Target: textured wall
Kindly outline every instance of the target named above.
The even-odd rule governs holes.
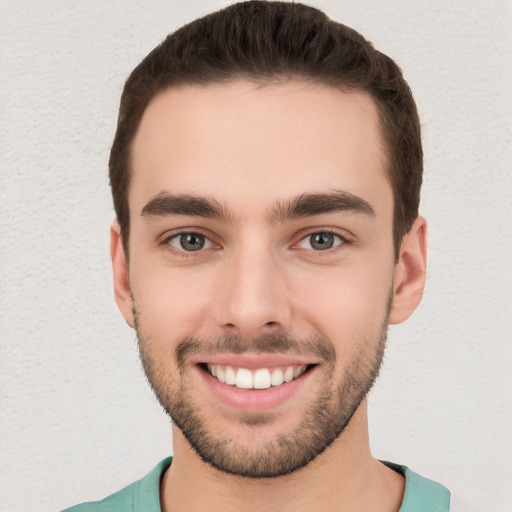
[[[122,84],[130,69],[170,31],[191,18],[227,3],[213,0],[190,1],[0,0],[0,512],[51,511],[88,499],[102,497],[141,476],[171,451],[170,424],[152,397],[139,367],[133,333],[125,326],[113,302],[108,252],[108,226],[113,217],[105,168]],[[319,0],[311,2],[362,32],[401,64],[417,99],[425,133],[426,171],[422,211],[430,223],[430,255],[427,287],[423,305],[407,323],[392,329],[384,372],[370,398],[372,447],[376,456],[400,462],[451,487],[460,511],[511,512],[512,506],[511,300],[512,278],[511,194],[512,12],[511,0],[477,1],[363,1]]]

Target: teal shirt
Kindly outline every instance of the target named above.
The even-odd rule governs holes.
[[[159,493],[161,479],[166,469],[171,465],[172,458],[170,457],[161,462],[146,476],[101,501],[79,504],[62,512],[161,512]],[[445,487],[438,483],[420,476],[406,467],[391,463],[385,462],[387,466],[404,475],[406,484],[403,500],[399,512],[449,512],[450,493]]]

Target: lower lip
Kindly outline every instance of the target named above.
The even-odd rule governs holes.
[[[268,411],[282,405],[296,397],[296,396],[310,379],[316,368],[309,369],[298,378],[286,383],[261,390],[249,389],[242,389],[221,382],[212,376],[206,371],[197,367],[209,391],[223,404],[235,409],[248,412],[257,412]]]

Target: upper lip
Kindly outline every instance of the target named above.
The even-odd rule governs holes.
[[[262,368],[268,368],[286,366],[295,366],[315,364],[319,362],[295,355],[285,354],[258,354],[250,353],[238,354],[226,353],[194,358],[193,364],[208,364],[229,365],[235,367],[242,367],[250,370]]]

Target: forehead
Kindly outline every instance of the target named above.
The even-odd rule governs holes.
[[[379,202],[393,202],[386,170],[386,158],[379,126],[379,116],[374,100],[366,93],[358,91],[344,92],[330,87],[297,81],[260,85],[244,81],[225,84],[189,85],[167,89],[152,100],[144,113],[132,147],[132,174],[129,192],[130,211],[140,210],[147,199],[163,191],[216,197],[247,212],[251,207],[304,193],[343,190]]]

